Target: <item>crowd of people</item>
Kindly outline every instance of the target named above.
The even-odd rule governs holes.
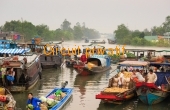
[[[149,69],[149,72],[146,74],[144,70],[134,69],[132,69],[130,68],[129,72],[132,72],[132,74],[130,78],[132,80],[135,82],[142,82],[151,83],[155,83],[157,80],[157,76],[152,69]],[[127,69],[124,69],[120,71],[118,84],[119,86],[120,87],[121,87],[124,81],[124,73],[127,72],[129,71]]]

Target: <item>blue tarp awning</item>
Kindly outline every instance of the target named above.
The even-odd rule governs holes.
[[[28,49],[0,49],[0,53],[3,54],[5,53],[10,54],[22,54],[30,50],[31,49],[26,48]]]

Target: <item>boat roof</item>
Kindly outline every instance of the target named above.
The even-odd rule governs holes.
[[[16,48],[14,49],[0,49],[0,53],[3,54],[5,53],[10,54],[23,54],[31,50],[28,48],[24,48],[26,49],[21,48],[21,49]]]
[[[25,58],[26,56],[27,60],[27,64],[28,64],[34,61],[35,60],[39,60],[35,58],[38,58],[36,57],[40,55],[38,55],[34,54],[32,55],[28,55],[22,56],[18,56],[18,61],[22,61],[24,57]],[[2,56],[2,60],[9,61],[13,61],[13,57],[5,57],[7,58],[3,57]]]
[[[124,66],[146,66],[150,63],[149,62],[143,61],[124,61],[120,63],[119,64],[119,65]]]
[[[13,41],[9,40],[0,39],[0,42],[7,42],[11,43]]]
[[[155,51],[158,52],[170,52],[170,50],[157,50],[159,51]]]
[[[147,49],[124,49],[127,51],[138,52],[151,51],[155,51],[157,50]]]
[[[170,65],[170,63],[166,63],[154,62],[150,62],[150,65]]]

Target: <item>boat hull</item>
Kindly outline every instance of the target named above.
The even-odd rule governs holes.
[[[63,57],[57,56],[50,55],[52,56],[41,55],[40,57],[41,65],[43,69],[54,68],[60,67],[62,63],[63,59],[61,58]]]
[[[71,97],[72,95],[73,89],[71,88],[65,88],[60,90],[63,92],[66,92],[67,93],[65,97],[62,99],[60,100],[62,101],[58,101],[60,102],[55,105],[50,109],[48,110],[59,110],[63,108],[64,106],[68,101]],[[61,88],[55,88],[54,90],[49,93],[46,97],[46,98],[57,91],[58,90]]]
[[[113,93],[106,93],[108,94],[101,92],[101,93],[96,95],[96,99],[102,99],[100,100],[104,103],[110,103],[119,104],[123,103],[123,102],[128,100],[131,99],[136,95],[134,90],[136,89],[134,88],[132,89],[130,90],[132,91],[128,91],[121,94],[120,92],[120,94],[118,93],[119,94]]]
[[[160,89],[155,88],[154,85],[155,84],[148,84],[141,86],[137,87],[136,92],[139,99],[144,103],[150,105],[156,104],[162,102],[169,94],[169,93]]]
[[[91,44],[105,44],[105,42],[91,42]]]

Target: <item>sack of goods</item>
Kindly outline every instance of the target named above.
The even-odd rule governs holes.
[[[87,65],[88,69],[93,69],[91,68],[96,67],[96,65],[90,62],[89,61]]]
[[[63,98],[67,95],[60,90],[58,90],[53,94],[52,94],[46,98],[47,97],[42,96],[41,98],[40,96],[40,100],[44,103],[40,105],[42,106],[40,107],[44,108],[44,110],[45,110],[45,109],[45,105],[47,109],[48,107],[48,109],[53,107],[55,105]]]

